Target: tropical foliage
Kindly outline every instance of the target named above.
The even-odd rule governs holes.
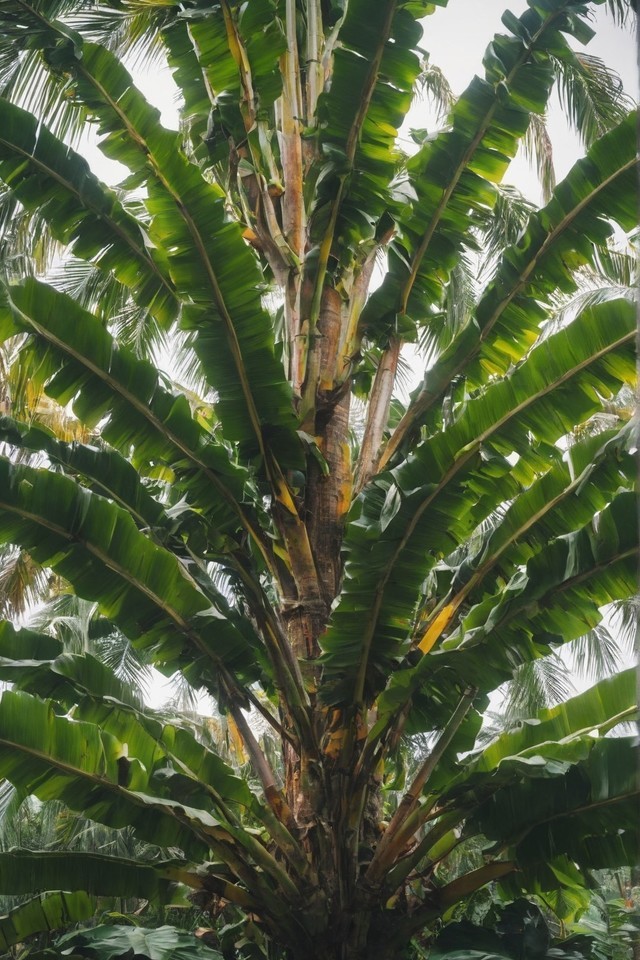
[[[590,39],[594,2],[531,0],[521,18],[508,12],[469,88],[456,100],[432,61],[420,64],[429,20],[447,0],[218,0],[119,0],[111,6],[74,0],[5,0],[0,6],[0,215],[6,259],[0,297],[4,414],[0,422],[0,538],[12,559],[55,578],[99,610],[92,635],[131,645],[143,662],[213,696],[251,770],[244,771],[184,716],[168,717],[147,707],[116,663],[43,630],[0,624],[0,679],[11,685],[0,700],[0,774],[22,794],[59,803],[108,828],[129,831],[146,851],[11,849],[0,853],[0,894],[23,897],[0,923],[5,948],[38,931],[89,919],[100,897],[134,898],[227,918],[226,952],[322,960],[403,957],[418,934],[424,945],[456,906],[488,884],[540,927],[525,892],[563,916],[594,870],[629,864],[638,850],[637,773],[624,723],[635,716],[635,679],[627,669],[488,738],[479,736],[489,696],[522,668],[599,627],[602,607],[636,593],[635,431],[623,401],[634,381],[635,304],[628,290],[632,257],[611,239],[634,230],[637,215],[636,118],[611,71],[572,49]],[[522,143],[537,154],[548,192],[553,184],[543,118],[555,81],[589,149],[538,211],[500,182]],[[167,63],[182,96],[180,131],[168,130],[135,85],[122,56],[150,55]],[[184,936],[172,930],[121,932],[104,929],[68,942],[83,955],[183,951]],[[415,131],[416,150],[403,156],[396,137],[421,83],[447,118],[441,131]],[[89,123],[103,152],[128,170],[117,190],[103,185],[74,147],[83,123]],[[424,380],[405,404],[395,392],[405,346],[414,343],[426,358]],[[631,6],[619,0],[607,5],[623,21]]]

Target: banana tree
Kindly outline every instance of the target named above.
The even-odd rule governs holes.
[[[612,233],[634,229],[637,213],[635,117],[613,101],[599,137],[517,236],[502,244],[489,281],[461,289],[481,249],[506,230],[500,182],[519,146],[543,115],[556,78],[570,76],[597,2],[531,0],[521,18],[507,13],[483,60],[483,72],[451,106],[446,127],[405,158],[396,141],[421,75],[420,54],[438,1],[200,0],[80,4],[71,0],[5,0],[0,6],[0,175],[12,208],[68,250],[68,271],[86,261],[85,283],[68,287],[7,268],[0,293],[0,338],[19,349],[35,386],[80,422],[88,442],[62,440],[40,423],[5,415],[0,421],[0,541],[18,545],[86,599],[156,667],[210,693],[233,722],[253,770],[248,781],[187,726],[153,714],[109,668],[89,654],[66,654],[54,636],[0,626],[0,678],[13,686],[0,700],[0,775],[27,793],[61,802],[108,827],[126,827],[164,853],[152,860],[14,850],[1,855],[0,894],[39,894],[0,922],[4,942],[90,915],[95,897],[112,895],[243,910],[272,955],[349,960],[403,956],[414,935],[427,936],[456,904],[491,882],[515,900],[527,892],[547,898],[588,882],[589,870],[629,863],[637,849],[637,779],[629,738],[606,735],[635,714],[635,680],[628,670],[474,749],[489,695],[519,668],[595,628],[605,604],[634,595],[637,564],[633,424],[620,422],[594,433],[587,426],[634,378],[635,306],[624,293],[593,298],[553,327],[557,296],[577,289],[579,273],[609,256]],[[182,94],[180,132],[165,129],[116,52],[146,39],[165,59]],[[103,185],[69,143],[81,120],[91,124],[103,152],[130,171],[117,191]],[[199,373],[202,397],[177,388],[144,347],[156,338],[174,345]],[[404,345],[427,341],[431,358],[422,383],[404,406],[394,394]],[[403,744],[418,732],[429,748],[403,781]],[[126,310],[146,334],[127,338]],[[458,855],[469,840],[476,858]]]

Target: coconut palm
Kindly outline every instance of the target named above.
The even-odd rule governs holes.
[[[416,934],[426,940],[453,907],[489,883],[516,901],[525,891],[552,899],[587,883],[590,869],[629,863],[637,847],[637,782],[629,737],[604,737],[634,715],[632,671],[624,671],[482,744],[477,740],[489,695],[526,665],[599,626],[602,606],[635,594],[637,555],[632,422],[592,423],[634,378],[635,305],[627,292],[584,299],[557,319],[559,296],[579,289],[581,268],[604,269],[614,231],[630,232],[636,224],[635,118],[615,81],[597,84],[606,113],[588,84],[602,72],[576,54],[566,38],[588,41],[593,2],[533,0],[519,19],[508,12],[484,59],[484,71],[449,108],[446,125],[405,157],[395,142],[421,74],[422,19],[444,3],[288,0],[87,3],[7,0],[0,7],[0,175],[18,209],[69,250],[68,271],[53,281],[7,270],[0,308],[0,337],[17,344],[33,383],[91,433],[71,441],[17,415],[0,420],[0,536],[64,579],[152,664],[215,698],[252,769],[250,776],[195,728],[144,708],[114,671],[89,653],[68,654],[49,633],[0,626],[0,678],[15,684],[0,701],[0,774],[28,794],[59,801],[108,827],[123,828],[168,854],[149,861],[86,852],[1,854],[0,893],[52,892],[0,922],[5,944],[52,923],[86,919],[95,896],[116,896],[229,909],[246,918],[245,954],[346,960],[402,956]],[[528,210],[499,183],[532,124],[543,147],[541,118],[557,77],[572,104],[591,89],[584,135],[588,150],[541,210]],[[164,56],[183,97],[180,131],[165,130],[118,55]],[[100,182],[72,146],[81,121],[89,121],[103,151],[130,171],[116,192]],[[415,341],[429,354],[424,379],[405,405],[393,394],[405,346]],[[424,746],[408,781],[406,738],[419,734]],[[162,344],[168,344],[167,375],[158,371]],[[42,466],[19,460],[20,451],[39,455]],[[609,4],[622,18],[629,5]]]

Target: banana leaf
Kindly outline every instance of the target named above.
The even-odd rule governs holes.
[[[130,289],[136,302],[149,310],[162,327],[168,327],[178,316],[180,305],[168,273],[166,257],[161,250],[152,248],[143,225],[127,212],[114,194],[93,175],[85,159],[55,137],[30,113],[0,97],[0,176],[27,210],[37,210],[48,224],[53,236],[67,245],[74,256],[91,261],[107,272],[112,270],[118,281]]]
[[[96,908],[96,900],[83,891],[71,892],[57,892],[43,893],[16,906],[5,915],[0,917],[0,949],[7,952],[12,947],[23,942],[35,934],[63,928],[70,924],[88,920],[94,915]]]
[[[635,329],[635,311],[632,304],[618,300],[584,311],[571,325],[541,343],[520,366],[469,401],[451,427],[421,443],[403,465],[371,482],[352,511],[345,545],[347,551],[344,586],[329,629],[322,640],[326,675],[339,682],[326,693],[337,700],[380,692],[383,679],[410,647],[413,614],[425,576],[503,502],[521,493],[522,478],[528,487],[532,478],[526,467],[537,460],[533,437],[547,448],[576,424],[586,419],[598,409],[597,382],[613,392],[634,376],[632,343]],[[520,458],[514,467],[506,457],[515,451]]]

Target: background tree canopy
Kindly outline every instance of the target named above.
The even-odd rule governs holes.
[[[515,678],[544,679],[549,654],[577,640],[603,663],[610,648],[600,608],[635,596],[638,559],[635,495],[633,231],[637,220],[636,117],[613,72],[575,48],[589,42],[595,2],[531,0],[520,18],[507,11],[472,84],[456,99],[430,58],[428,20],[447,0],[183,0],[47,0],[4,0],[0,6],[0,171],[2,399],[0,477],[0,541],[6,546],[5,609],[19,611],[25,581],[39,593],[67,589],[90,604],[36,630],[0,623],[0,679],[10,683],[0,702],[0,775],[12,786],[7,804],[31,795],[108,828],[121,842],[66,852],[14,848],[0,853],[0,894],[36,894],[0,918],[0,944],[7,948],[32,934],[94,917],[97,898],[120,897],[223,917],[223,955],[353,960],[419,955],[458,907],[487,885],[508,902],[492,935],[451,928],[433,955],[452,956],[475,940],[489,956],[524,956],[512,930],[530,931],[536,957],[546,956],[551,941],[531,895],[564,920],[579,913],[592,870],[631,864],[638,850],[638,776],[627,724],[636,714],[633,670],[620,670],[564,701],[538,709],[521,696],[517,722],[481,727],[491,693]],[[157,930],[101,928],[60,943],[73,956],[204,956],[209,948],[166,925]],[[150,710],[134,684],[139,661],[215,698],[233,750],[193,717]],[[180,131],[165,129],[121,61],[124,54],[166,61],[182,94]],[[555,188],[543,115],[555,83],[589,149]],[[549,202],[538,211],[501,180],[522,143],[537,156]],[[398,147],[397,133],[420,86],[442,107],[442,129],[416,132],[410,157]],[[129,170],[115,190],[99,182],[75,147],[83,124],[91,124],[103,152]],[[425,376],[406,404],[396,396],[406,344],[417,344]],[[632,19],[630,3],[608,0],[607,7],[621,24]]]

